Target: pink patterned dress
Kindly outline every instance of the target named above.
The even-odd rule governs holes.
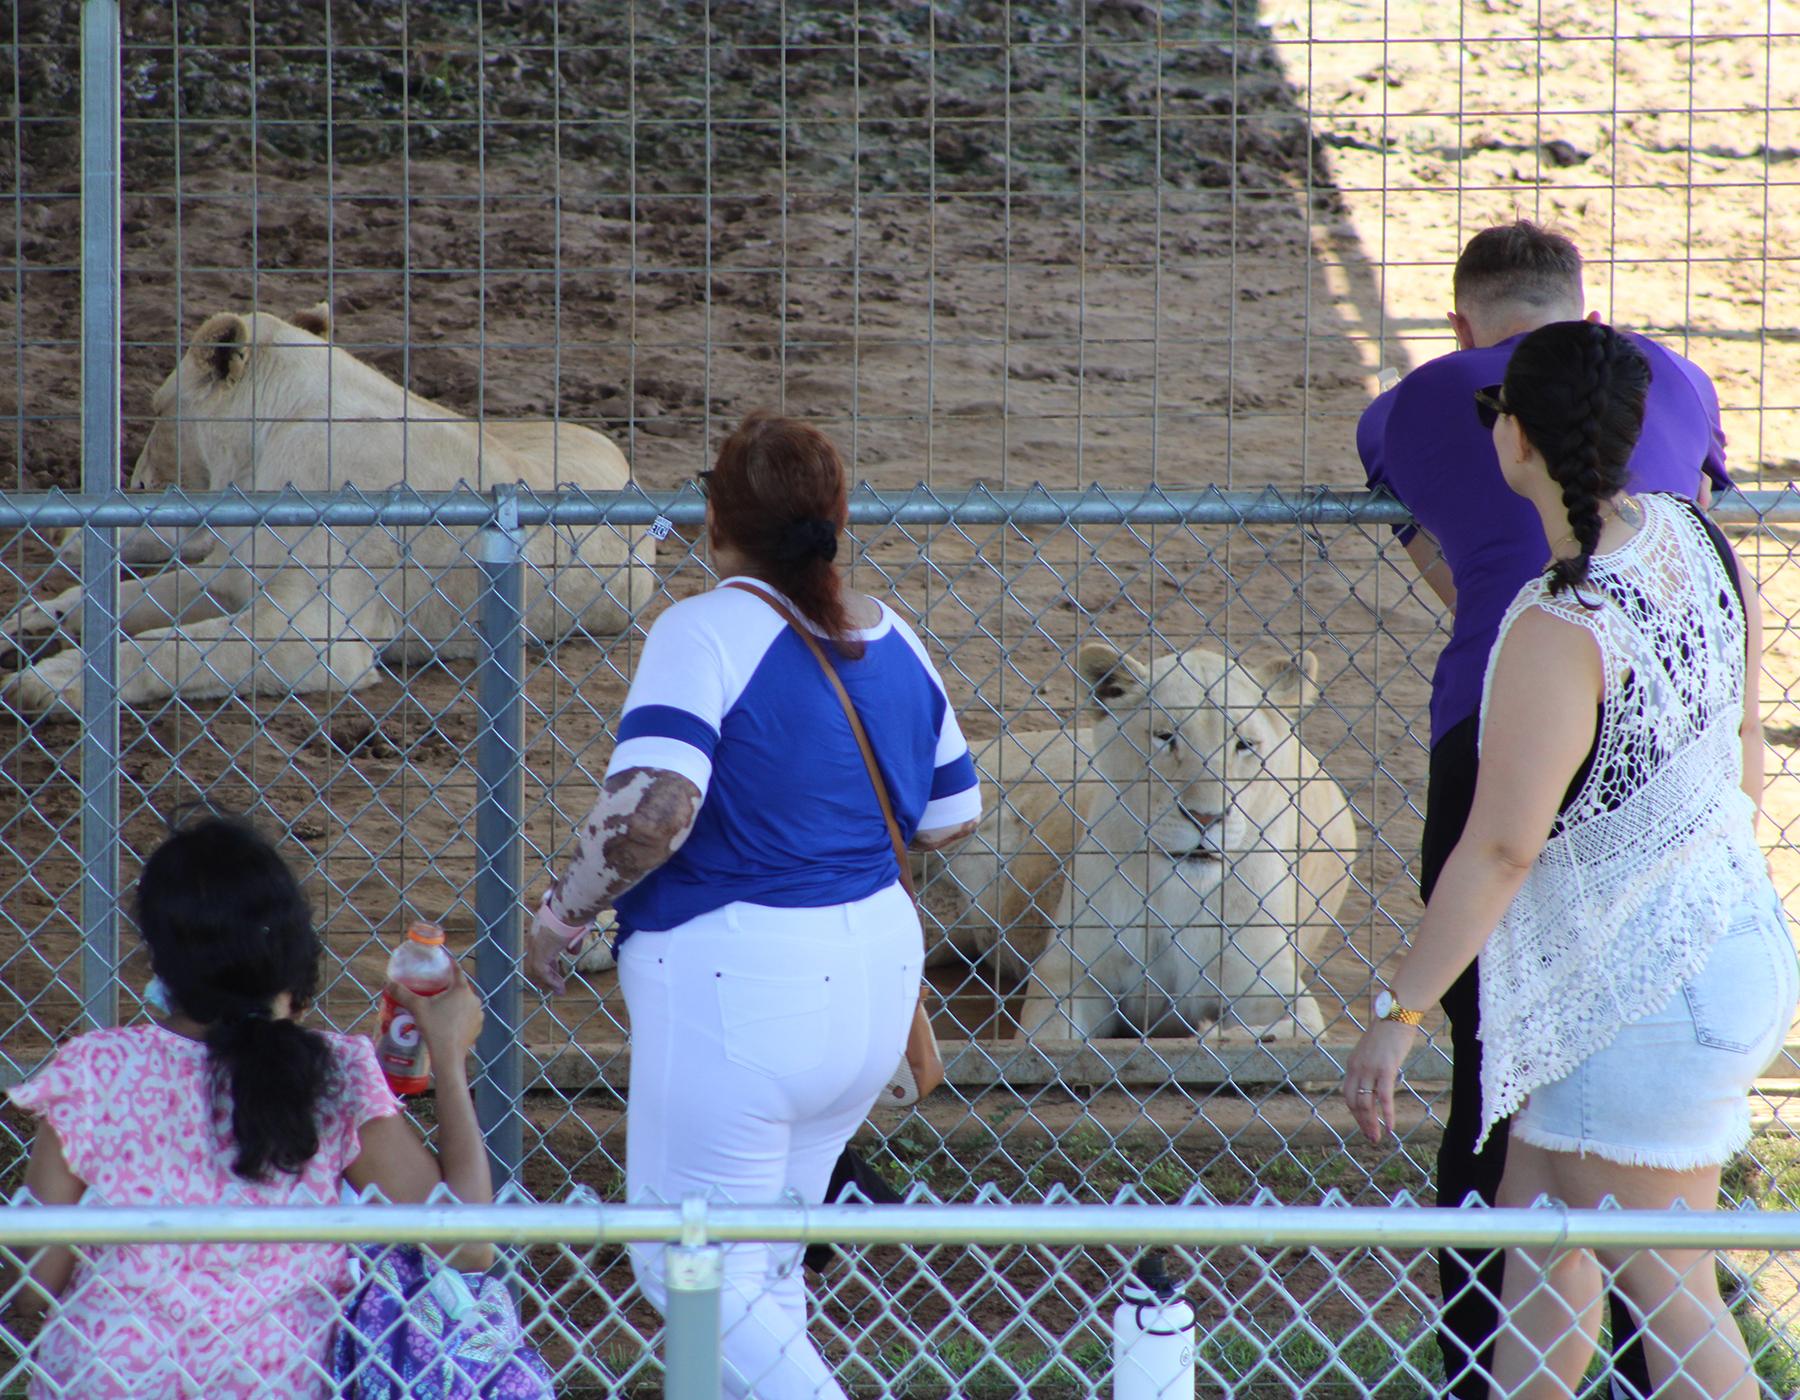
[[[327,1348],[349,1277],[344,1246],[298,1244],[99,1247],[80,1263],[33,1348],[31,1396],[195,1400],[201,1397],[303,1397],[328,1395]],[[400,1112],[366,1037],[327,1033],[339,1065],[338,1088],[322,1108],[319,1151],[299,1176],[271,1172],[266,1183],[244,1182],[233,1173],[229,1104],[215,1103],[205,1045],[151,1024],[79,1035],[9,1097],[55,1130],[71,1171],[89,1187],[83,1202],[114,1205],[336,1203],[344,1170],[359,1154],[359,1127],[368,1120]]]

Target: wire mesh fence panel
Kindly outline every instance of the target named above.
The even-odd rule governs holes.
[[[707,1356],[740,1386],[850,1395],[1072,1396],[1175,1389],[1202,1395],[1430,1396],[1443,1393],[1446,1366],[1436,1344],[1436,1265],[1429,1246],[1507,1253],[1509,1327],[1483,1368],[1513,1384],[1530,1375],[1607,1388],[1623,1339],[1581,1312],[1599,1288],[1624,1289],[1644,1310],[1652,1374],[1719,1393],[1748,1373],[1758,1395],[1787,1396],[1800,1378],[1792,1337],[1793,1231],[1749,1215],[1716,1229],[1695,1213],[1523,1211],[1359,1211],[1331,1205],[1281,1213],[1220,1209],[1195,1191],[1185,1211],[1154,1211],[1130,1201],[991,1216],[948,1208],[924,1195],[904,1205],[805,1213],[794,1207],[699,1211],[520,1207],[226,1212],[114,1210],[82,1225],[72,1260],[28,1246],[9,1225],[4,1301],[24,1323],[7,1336],[7,1384],[31,1377],[34,1394],[85,1395],[118,1376],[164,1375],[219,1389],[254,1362],[261,1377],[285,1375],[297,1393],[340,1393],[334,1386],[460,1378],[511,1395],[685,1395],[674,1364]],[[168,1326],[153,1335],[100,1325],[108,1317],[129,1321],[147,1306],[130,1260],[150,1255],[205,1266],[226,1258],[247,1273],[282,1268],[283,1285],[255,1334],[222,1323],[204,1266],[174,1293]],[[723,1305],[702,1317],[668,1306],[659,1278],[678,1252],[723,1263],[706,1290]],[[753,1336],[780,1294],[810,1303],[805,1328],[785,1352]],[[492,1250],[473,1243],[496,1235],[515,1242]],[[42,1318],[48,1290],[61,1297]]]
[[[965,844],[916,862],[927,920],[930,1003],[949,1056],[951,1086],[913,1113],[876,1111],[883,1169],[958,1195],[991,1184],[1027,1200],[1058,1186],[1093,1199],[1136,1181],[1178,1196],[1197,1175],[1227,1201],[1270,1186],[1301,1200],[1333,1187],[1376,1197],[1425,1188],[1443,1115],[1448,1058],[1439,1023],[1410,1063],[1397,1143],[1362,1145],[1337,1099],[1341,1059],[1360,1032],[1371,988],[1398,956],[1418,904],[1411,877],[1420,740],[1377,657],[1428,643],[1389,626],[1361,599],[1398,550],[1368,498],[1172,497],[1155,492],[1123,498],[1088,495],[858,500],[853,574],[912,621],[939,662],[987,787],[988,817]],[[172,815],[195,802],[249,812],[279,836],[308,880],[333,959],[316,1010],[341,1029],[367,1026],[392,943],[411,916],[443,921],[455,945],[490,956],[477,888],[493,857],[477,840],[482,796],[493,787],[480,681],[493,588],[479,543],[508,511],[518,516],[523,732],[500,762],[519,774],[525,889],[565,856],[597,791],[630,677],[639,622],[711,581],[692,544],[699,499],[463,494],[387,497],[193,499],[181,524],[161,525],[133,506],[122,539],[163,538],[178,556],[159,572],[121,584],[121,814],[127,882]],[[84,983],[69,898],[81,812],[72,763],[83,669],[70,603],[55,589],[54,528],[36,524],[45,572],[13,577],[18,668],[4,682],[14,730],[7,751],[9,1070],[23,1075],[80,1022]],[[525,998],[515,1029],[525,1060],[524,1181],[545,1197],[578,1182],[613,1196],[621,1189],[629,1023],[604,943],[595,943],[566,995]],[[1792,1202],[1787,1058],[1755,1096],[1760,1134],[1732,1194]],[[1720,508],[1765,535],[1784,531],[1789,502],[1767,495]],[[20,520],[95,519],[102,506],[35,499]],[[135,949],[120,968],[132,1010],[148,970]],[[674,526],[660,543],[634,522],[662,510]],[[502,949],[490,995],[517,983]],[[998,564],[1002,534],[1018,567]]]
[[[1381,513],[1308,515],[1315,489],[1360,490],[1354,428],[1380,378],[1453,346],[1440,322],[1455,253],[1477,227],[1524,212],[1567,226],[1587,252],[1589,304],[1690,354],[1713,374],[1737,481],[1772,492],[1720,516],[1760,584],[1768,626],[1762,701],[1772,760],[1763,832],[1783,898],[1800,910],[1800,597],[1789,486],[1797,370],[1787,266],[1796,74],[1781,16],[1743,2],[1669,21],[1662,6],[1418,7],[980,0],[887,13],[841,3],[727,4],[181,2],[123,7],[119,55],[122,454],[90,489],[376,494],[462,491],[468,514],[217,514],[108,529],[20,522],[0,544],[0,603],[10,647],[0,730],[0,1046],[7,1075],[26,1075],[115,982],[131,1017],[148,970],[129,935],[117,960],[90,936],[107,904],[94,851],[116,850],[122,893],[173,813],[206,802],[257,816],[303,869],[332,955],[317,1014],[344,1029],[367,1026],[388,946],[411,915],[444,920],[457,947],[496,949],[477,814],[494,792],[481,680],[497,488],[653,491],[674,532],[652,539],[651,511],[527,516],[521,527],[523,880],[535,893],[593,799],[648,625],[668,603],[710,585],[690,476],[741,413],[765,405],[815,418],[837,438],[860,488],[848,577],[893,604],[927,641],[978,754],[990,815],[962,849],[922,861],[934,1013],[952,1084],[915,1113],[878,1112],[865,1136],[884,1171],[949,1196],[1147,1193],[1379,1199],[1428,1187],[1449,1069],[1441,1034],[1414,1057],[1395,1145],[1361,1144],[1335,1097],[1340,1061],[1413,923],[1432,667],[1446,624]],[[26,493],[83,486],[80,9],[0,5],[0,160],[12,173],[0,486]],[[620,1195],[629,1026],[605,956],[563,997],[522,1002],[524,1185],[547,1198],[578,1184]],[[1754,1096],[1758,1137],[1726,1182],[1731,1198],[1794,1204],[1791,1053]],[[1266,512],[1170,510],[1166,496],[1087,515],[1031,487],[1277,490]],[[93,721],[99,659],[117,657],[117,742]],[[82,633],[117,608],[117,651]],[[117,603],[93,591],[118,547]]]

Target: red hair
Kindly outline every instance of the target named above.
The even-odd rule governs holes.
[[[707,486],[716,531],[752,560],[755,575],[781,592],[849,658],[862,655],[862,643],[854,638],[842,580],[834,562],[848,512],[846,472],[836,447],[822,431],[803,421],[759,411],[749,414],[723,443]]]

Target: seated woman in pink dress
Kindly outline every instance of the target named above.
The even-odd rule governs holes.
[[[302,1020],[318,984],[322,947],[294,875],[271,846],[244,823],[208,816],[171,836],[150,858],[139,881],[138,923],[171,1010],[161,1021],[78,1035],[10,1098],[39,1121],[25,1183],[37,1203],[143,1205],[335,1204],[343,1182],[399,1202],[421,1202],[442,1185],[463,1201],[491,1202],[491,1183],[463,1064],[483,1020],[480,1001],[460,972],[451,990],[427,999],[396,989],[420,1025],[437,1069],[438,1154],[425,1147],[387,1086],[368,1038],[309,1029]],[[346,1246],[304,1244],[200,1244],[51,1249],[37,1257],[16,1307],[49,1315],[33,1347],[31,1395],[64,1398],[328,1395],[327,1347],[349,1280]]]

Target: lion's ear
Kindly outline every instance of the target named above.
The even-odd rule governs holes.
[[[1307,708],[1317,700],[1319,693],[1317,682],[1319,667],[1317,655],[1310,650],[1302,652],[1297,659],[1286,663],[1269,677],[1266,690],[1269,703],[1279,708],[1296,711]]]
[[[233,313],[218,313],[209,318],[197,333],[189,352],[220,384],[233,384],[241,377],[249,358],[249,327],[242,317]]]
[[[1148,672],[1136,659],[1104,642],[1095,641],[1081,645],[1076,658],[1076,668],[1091,688],[1094,701],[1102,708],[1115,711],[1129,709],[1141,704],[1147,696],[1150,678]]]
[[[332,320],[330,302],[322,300],[311,307],[296,313],[290,318],[290,323],[296,327],[324,339],[330,338]]]

